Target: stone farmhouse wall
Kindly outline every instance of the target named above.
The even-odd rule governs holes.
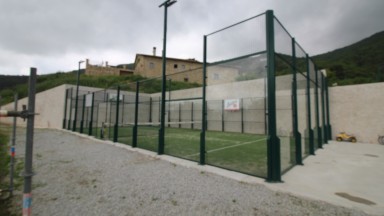
[[[111,66],[108,65],[108,63],[107,61],[105,66],[95,65],[90,64],[88,59],[86,59],[86,63],[85,74],[88,75],[93,76],[112,75],[116,76],[125,75],[132,75],[134,72],[131,70],[123,68],[118,68]]]
[[[202,84],[202,63],[192,59],[190,60],[175,59],[171,58],[167,58],[166,69],[166,76],[171,74],[180,73],[170,77],[172,80],[184,82],[197,83]],[[150,55],[144,55],[138,54],[135,61],[135,74],[150,78],[155,77],[161,77],[162,71],[162,57]]]

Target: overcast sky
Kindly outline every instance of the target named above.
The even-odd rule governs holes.
[[[157,46],[157,54],[161,56],[163,34],[164,8],[157,7],[165,0],[4,0],[0,0],[0,74],[16,75],[29,74],[29,67],[36,67],[39,74],[52,73],[77,69],[79,61],[88,58],[94,65],[107,61],[112,65],[134,62],[136,53],[147,54],[152,54],[152,48]],[[373,34],[384,30],[384,0],[200,0],[178,0],[177,3],[168,8],[168,24],[167,57],[202,59],[203,36],[221,28],[272,9],[275,15],[290,33],[306,51],[310,55],[321,54],[356,42]]]

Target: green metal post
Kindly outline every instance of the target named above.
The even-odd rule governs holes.
[[[120,96],[120,86],[118,86],[117,90],[116,107],[116,112],[114,128],[114,133],[113,142],[118,142],[118,129],[119,113]]]
[[[205,155],[206,151],[205,147],[206,143],[206,135],[207,123],[206,125],[207,118],[206,99],[206,82],[207,76],[206,78],[207,62],[207,36],[204,36],[203,43],[203,77],[202,84],[203,82],[202,103],[202,127],[200,135],[200,157],[199,164],[201,165],[205,165]],[[193,112],[193,107],[192,109],[192,114]]]
[[[80,133],[83,133],[84,122],[85,108],[85,104],[86,96],[84,93],[83,97],[82,110],[82,114],[80,124]]]
[[[292,102],[293,108],[292,112],[293,116],[292,115],[293,125],[293,131],[295,139],[295,147],[296,151],[295,152],[296,164],[298,164],[302,165],[302,152],[301,139],[301,135],[298,130],[298,116],[297,95],[297,80],[296,55],[295,44],[295,40],[296,39],[292,38],[292,70],[293,77],[292,90]]]
[[[224,114],[224,108],[225,104],[224,100],[222,100],[221,109],[221,113],[222,127],[222,132],[226,131],[225,130]]]
[[[178,114],[179,128],[181,128],[181,103],[178,103]]]
[[[67,109],[68,93],[68,89],[65,90],[65,94],[64,109],[64,115],[62,128],[65,129],[66,127],[66,123],[67,119],[66,121]]]
[[[93,130],[92,132],[93,128],[93,122],[94,106],[94,97],[95,93],[93,91],[92,95],[91,110],[91,114],[90,118],[89,127],[88,135],[91,136],[93,133],[92,134]]]
[[[121,111],[122,109],[121,114],[121,125],[125,124],[124,123],[124,117],[125,103],[125,97],[123,94],[122,99],[122,107]]]
[[[77,88],[75,102],[74,118],[73,122],[72,131],[76,131],[77,121],[77,116],[78,102],[78,98],[79,100],[78,95],[78,86]]]
[[[268,168],[267,179],[268,182],[281,182],[281,175],[280,152],[280,141],[277,136],[276,121],[276,103],[275,64],[275,52],[274,29],[274,15],[272,10],[268,10],[266,13],[266,29],[267,51],[267,82],[268,90],[267,88],[268,96],[268,140],[267,153],[268,151],[267,159],[268,163],[267,164]]]
[[[310,93],[311,95],[310,86],[310,82],[311,84],[310,77],[310,71],[309,58],[308,54],[306,54],[307,72],[307,126],[309,142],[309,154],[314,155],[314,136],[311,124],[312,124],[312,121],[311,116],[312,118],[311,111],[311,98]]]
[[[319,115],[320,117],[319,108],[319,91],[318,93],[319,85],[318,74],[319,72],[315,66],[315,83],[316,81],[315,88],[315,102],[316,122],[317,136],[318,148],[322,148],[322,137],[320,125],[320,120]]]
[[[71,125],[72,113],[72,102],[73,92],[73,88],[71,88],[70,100],[69,111],[69,117],[67,127],[68,131],[69,130],[71,129]]]
[[[329,91],[328,93],[329,88],[328,84],[328,80],[326,77],[325,82],[325,87],[326,103],[327,116],[327,120],[328,128],[327,126],[328,139],[331,140],[332,140],[332,127],[330,121],[330,114],[329,97]]]
[[[328,139],[326,129],[327,128],[326,123],[325,114],[326,116],[325,103],[325,95],[324,88],[325,90],[324,83],[324,76],[321,72],[320,75],[322,81],[321,82],[321,99],[322,117],[322,124],[323,142],[325,144],[327,144]]]
[[[152,108],[153,104],[152,101],[153,101],[152,97],[150,97],[149,106],[149,122],[152,122]]]
[[[111,138],[111,134],[112,128],[111,130],[112,116],[112,110],[113,100],[112,102],[110,98],[108,103],[107,105],[107,109],[105,110],[108,110],[108,105],[109,103],[109,120],[108,124],[109,122],[108,127],[108,137],[109,141]],[[112,137],[112,140],[114,140],[114,137]],[[114,130],[113,131],[114,133]]]
[[[76,131],[77,121],[77,112],[78,102],[79,86],[80,73],[80,69],[81,63],[85,62],[83,61],[79,61],[78,65],[77,78],[76,91],[76,95],[75,108],[74,119],[72,131]]]
[[[137,80],[136,85],[136,92],[135,101],[134,122],[132,142],[132,147],[137,147],[137,143],[138,125],[138,119],[139,101],[139,83]]]
[[[177,2],[174,0],[167,0],[158,7],[160,7],[164,6],[164,24],[163,39],[163,43],[162,64],[162,82],[161,103],[161,117],[159,135],[158,153],[159,155],[164,154],[164,150],[165,122],[165,113],[166,115],[165,108],[165,100],[166,94],[165,96],[166,86],[166,50],[167,30],[167,8]]]

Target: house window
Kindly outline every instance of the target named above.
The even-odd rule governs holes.
[[[152,69],[154,68],[154,63],[152,62],[149,63],[149,68]]]
[[[176,64],[174,64],[174,69],[177,69],[178,67],[178,65]]]
[[[188,76],[187,78],[186,76],[184,79],[184,82],[188,82],[189,80]]]

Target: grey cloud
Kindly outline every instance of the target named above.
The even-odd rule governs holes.
[[[126,59],[123,63],[132,62],[136,53],[150,53],[153,46],[158,47],[158,53],[161,53],[163,34],[164,9],[158,7],[164,0],[111,0],[107,1],[97,0],[27,0],[14,0],[10,1],[0,1],[0,59],[0,73],[13,73],[20,70],[20,61],[13,67],[9,66],[19,58],[26,59],[25,64],[33,62],[37,68],[41,63],[47,71],[70,70],[79,58],[103,58],[113,62],[115,56],[107,56],[110,52],[120,55],[119,59]],[[277,17],[305,50],[311,55],[327,52],[355,42],[376,32],[384,30],[384,1],[380,0],[361,1],[357,0],[294,0],[290,1],[282,0],[237,0],[180,0],[168,10],[168,50],[169,56],[176,57],[192,57],[202,60],[202,39],[204,35],[244,19],[264,12],[268,9],[273,9]],[[234,34],[235,38],[243,37],[243,41],[225,44],[224,48],[235,54],[249,48],[249,43],[245,43],[245,39],[253,35],[252,30],[263,35],[263,29],[252,29]],[[65,68],[56,68],[56,65],[70,65]],[[74,62],[65,62],[72,57]],[[46,59],[52,61],[50,66]]]

